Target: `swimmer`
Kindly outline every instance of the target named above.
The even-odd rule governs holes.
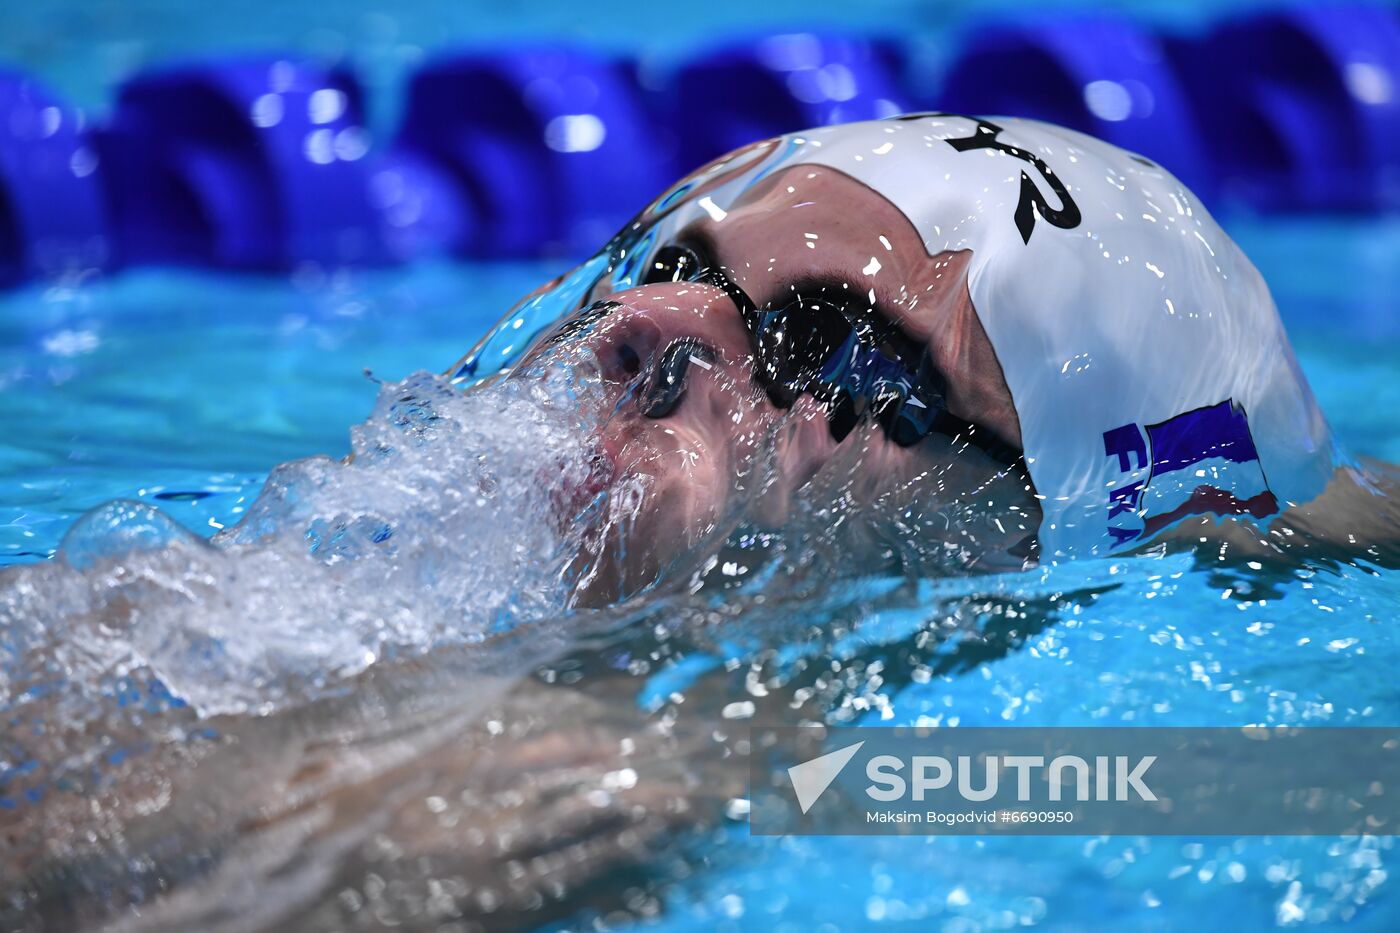
[[[936,563],[939,571],[997,570],[1133,551],[1172,539],[1221,545],[1234,557],[1307,553],[1394,561],[1400,526],[1394,499],[1378,495],[1377,480],[1342,458],[1297,363],[1263,279],[1192,194],[1160,165],[1084,135],[1038,122],[926,113],[802,132],[750,145],[699,170],[656,199],[594,259],[528,298],[450,372],[462,384],[528,364],[564,344],[592,355],[613,407],[601,436],[610,473],[646,480],[622,562],[590,581],[605,599],[617,598],[703,559],[702,540],[722,539],[742,523],[782,527],[838,501],[847,507],[849,537],[865,539],[862,570]]]
[[[1029,121],[922,114],[784,136],[741,149],[699,170],[657,199],[594,258],[527,298],[447,375],[458,385],[539,379],[561,366],[578,375],[582,423],[596,426],[597,469],[576,471],[553,503],[560,523],[605,511],[573,569],[579,603],[599,606],[670,586],[704,586],[760,571],[766,529],[779,529],[842,574],[974,573],[1122,554],[1176,540],[1207,545],[1212,559],[1345,559],[1400,564],[1394,473],[1346,461],[1337,451],[1259,275],[1192,196],[1159,165],[1076,133]],[[648,623],[622,649],[604,640],[564,657],[579,680],[518,674],[554,663],[554,630],[494,633],[427,657],[387,655],[299,704],[251,716],[174,707],[99,726],[122,752],[112,770],[64,762],[63,719],[46,715],[55,685],[36,690],[39,751],[24,751],[69,781],[0,816],[0,921],[62,929],[120,917],[128,929],[353,929],[381,920],[420,930],[454,922],[506,929],[624,903],[640,917],[658,908],[636,877],[673,853],[674,832],[711,824],[745,794],[747,759],[726,712],[739,698],[755,723],[821,722],[851,658],[771,679],[737,667],[696,683],[662,716],[639,709],[637,673],[667,656]],[[222,576],[173,562],[140,578],[178,591],[182,614],[238,595]],[[108,615],[142,598],[103,582],[117,596],[93,600],[103,639],[124,630]],[[437,419],[430,393],[402,397],[401,421],[415,430]],[[396,472],[375,489],[416,509],[421,492]],[[701,643],[720,614],[708,602],[683,635]],[[265,521],[227,538],[253,553]],[[255,668],[254,688],[277,684],[276,669]],[[337,573],[355,567],[353,527]],[[305,528],[285,521],[302,556]],[[358,508],[334,498],[332,516]]]

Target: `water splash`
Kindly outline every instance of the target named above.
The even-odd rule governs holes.
[[[72,527],[55,562],[11,572],[0,586],[0,621],[5,659],[0,671],[0,707],[12,710],[42,693],[50,704],[56,692],[80,704],[110,678],[143,666],[202,714],[268,710],[366,668],[382,655],[421,652],[445,643],[465,643],[566,608],[576,582],[569,568],[586,527],[569,528],[555,514],[564,491],[595,486],[600,463],[580,391],[588,382],[556,368],[463,395],[435,376],[421,374],[383,388],[371,417],[352,430],[352,455],[341,461],[320,457],[286,463],[272,472],[259,498],[239,525],[205,543],[150,505],[120,501],[95,510]]]

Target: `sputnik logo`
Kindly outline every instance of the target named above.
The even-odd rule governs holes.
[[[807,813],[863,745],[861,741],[788,768],[787,772],[791,781],[802,813]]]

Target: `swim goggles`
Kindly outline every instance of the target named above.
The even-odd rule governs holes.
[[[874,419],[897,445],[912,446],[931,433],[948,428],[944,380],[932,362],[928,351],[868,311],[863,312],[825,294],[796,295],[782,306],[758,306],[720,266],[704,264],[695,251],[685,246],[671,245],[658,250],[641,284],[671,281],[696,281],[724,290],[740,312],[754,342],[756,379],[774,404],[785,409],[806,393],[825,404],[832,436],[842,441],[864,416]],[[843,290],[838,286],[821,292]]]

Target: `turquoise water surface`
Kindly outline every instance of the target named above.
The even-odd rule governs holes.
[[[294,457],[347,451],[347,427],[367,415],[379,380],[448,367],[512,300],[557,270],[544,264],[486,265],[440,263],[401,269],[334,272],[307,265],[285,278],[152,269],[0,295],[0,559],[11,565],[47,559],[79,513],[114,497],[150,500],[204,535],[237,521],[271,466]],[[1084,562],[980,583],[1002,597],[1053,607],[1043,625],[1024,626],[1025,639],[972,663],[874,687],[859,721],[956,725],[1400,725],[1400,635],[1395,628],[1400,575],[1360,566],[1309,570],[1267,580],[1198,568],[1183,556]],[[961,838],[755,839],[738,822],[697,842],[696,873],[668,889],[664,929],[859,928],[874,924],[915,929],[1079,929],[1092,922],[1139,929],[1234,929],[1276,925],[1347,924],[1351,929],[1394,929],[1400,918],[1393,839]],[[1343,445],[1354,455],[1400,461],[1400,224],[1378,221],[1226,222],[1270,282],[1308,376]],[[943,605],[933,598],[913,610],[876,609],[860,621],[862,632],[915,630]]]

